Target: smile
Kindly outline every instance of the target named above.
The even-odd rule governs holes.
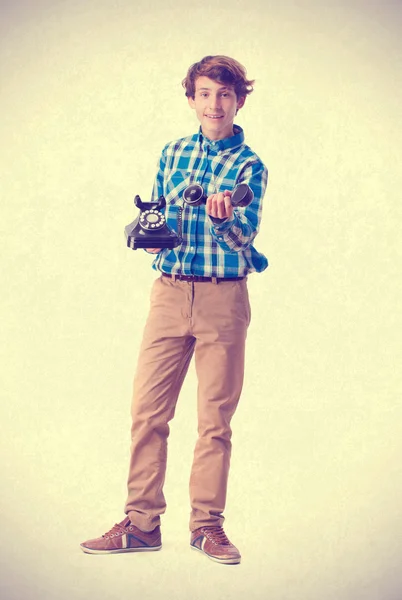
[[[206,117],[213,119],[218,119],[223,118],[223,115],[219,116],[213,115],[206,115]]]

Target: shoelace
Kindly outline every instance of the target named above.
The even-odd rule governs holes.
[[[127,533],[126,532],[126,528],[120,524],[115,524],[110,531],[109,531],[102,536],[103,537],[107,538],[108,537],[112,537],[118,535]]]
[[[224,531],[222,527],[216,527],[212,528],[203,528],[202,531],[206,536],[209,539],[216,545],[231,545],[231,544]]]

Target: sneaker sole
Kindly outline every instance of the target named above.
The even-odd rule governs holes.
[[[199,548],[190,544],[191,549],[195,550],[203,554],[209,558],[211,560],[212,560],[221,564],[226,564],[230,565],[235,564],[240,564],[241,562],[241,558],[218,558],[211,555]]]
[[[80,545],[81,550],[85,553],[94,554],[114,554],[132,552],[136,552],[157,551],[162,548],[162,545],[153,547],[149,547],[127,548],[123,549],[105,550],[101,550],[91,549]]]

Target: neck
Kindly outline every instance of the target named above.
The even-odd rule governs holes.
[[[231,128],[232,129],[222,132],[209,131],[202,128],[201,129],[203,135],[207,138],[212,141],[216,141],[224,139],[231,137],[235,134],[233,124]]]

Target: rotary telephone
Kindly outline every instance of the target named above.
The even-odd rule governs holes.
[[[127,246],[135,250],[139,248],[167,248],[171,249],[178,246],[182,243],[181,232],[180,233],[181,217],[179,220],[179,235],[167,225],[165,217],[161,211],[166,205],[166,201],[163,195],[155,202],[143,202],[138,194],[134,199],[134,204],[141,212],[134,221],[125,227],[125,234],[127,242]],[[254,195],[250,187],[246,184],[242,183],[237,186],[233,192],[231,198],[232,207],[242,207],[247,206],[252,202]],[[183,200],[188,204],[192,206],[198,206],[206,202],[207,197],[202,186],[198,184],[194,184],[187,187],[183,193]]]
[[[174,248],[181,244],[181,239],[166,223],[165,215],[161,211],[166,205],[166,201],[164,197],[160,196],[157,202],[143,202],[138,194],[136,195],[134,201],[135,206],[140,209],[140,214],[134,221],[125,227],[125,234],[127,241],[127,246],[133,249],[154,247],[167,248]]]

